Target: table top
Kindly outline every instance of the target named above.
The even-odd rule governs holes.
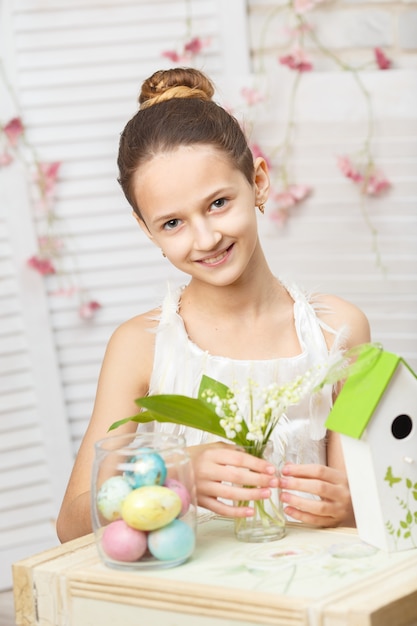
[[[417,625],[417,549],[391,553],[383,552],[361,541],[354,529],[319,529],[289,523],[286,536],[282,540],[261,544],[241,543],[234,538],[232,521],[213,516],[199,522],[196,551],[188,562],[171,569],[146,569],[129,572],[106,567],[99,559],[93,534],[14,564],[13,570],[17,625],[46,624],[84,626],[83,617],[89,611],[97,623],[104,625],[103,619],[116,606],[118,619],[124,606],[123,626],[137,623],[138,611],[148,611],[147,623],[151,624],[152,611],[165,611],[167,615],[182,615],[181,624],[186,625],[185,616],[205,616],[207,625],[299,624],[303,626],[321,624],[343,626],[406,626]],[[70,623],[62,612],[64,605],[74,618]]]

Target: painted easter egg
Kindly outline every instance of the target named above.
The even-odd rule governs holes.
[[[175,479],[171,478],[167,478],[164,485],[166,487],[177,493],[181,500],[182,504],[181,510],[178,517],[182,517],[188,510],[190,506],[191,501],[191,497],[189,492],[185,485],[179,481]]]
[[[192,554],[195,544],[195,534],[193,529],[188,524],[178,519],[174,519],[171,523],[164,527],[149,533],[148,538],[148,548],[152,555],[159,560],[166,561],[182,561],[188,558]]]
[[[125,476],[128,482],[134,489],[145,486],[156,485],[163,485],[167,475],[167,471],[165,463],[162,457],[156,452],[149,448],[143,448],[138,450],[135,454],[129,461],[128,465],[132,467],[125,471]]]
[[[122,516],[125,522],[130,526],[136,529],[147,531],[154,530],[170,523],[173,519],[177,517],[181,510],[182,504],[180,497],[173,491],[163,486],[154,485],[156,486],[147,486],[135,489],[126,497],[122,504],[121,509]]]
[[[133,562],[139,560],[147,550],[147,534],[141,531],[130,527],[122,520],[117,520],[105,527],[101,540],[102,548],[106,555],[112,559],[125,562]]]
[[[105,481],[100,488],[97,494],[97,507],[104,518],[111,521],[121,518],[121,504],[126,497],[132,490],[132,488],[123,476],[113,476]]]

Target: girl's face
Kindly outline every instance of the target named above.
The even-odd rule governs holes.
[[[243,275],[259,244],[258,240],[255,205],[266,201],[269,183],[264,161],[259,158],[255,163],[255,182],[251,186],[244,175],[234,167],[221,152],[208,145],[180,146],[173,151],[158,154],[150,161],[140,166],[135,174],[134,185],[135,197],[143,218],[138,220],[143,230],[164,253],[174,266],[196,279],[219,286],[233,283]]]

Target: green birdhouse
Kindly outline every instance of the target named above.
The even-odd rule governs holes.
[[[359,535],[362,540],[383,550],[394,551],[417,548],[417,375],[403,359],[392,353],[375,349],[371,359],[367,351],[359,356],[352,374],[347,379],[326,422],[327,429],[340,433],[353,506]]]

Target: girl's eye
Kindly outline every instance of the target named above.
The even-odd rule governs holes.
[[[171,230],[176,228],[179,225],[180,221],[179,219],[172,219],[163,224],[163,229],[167,230]]]
[[[219,209],[224,207],[227,201],[225,198],[219,198],[212,203],[212,207]]]

